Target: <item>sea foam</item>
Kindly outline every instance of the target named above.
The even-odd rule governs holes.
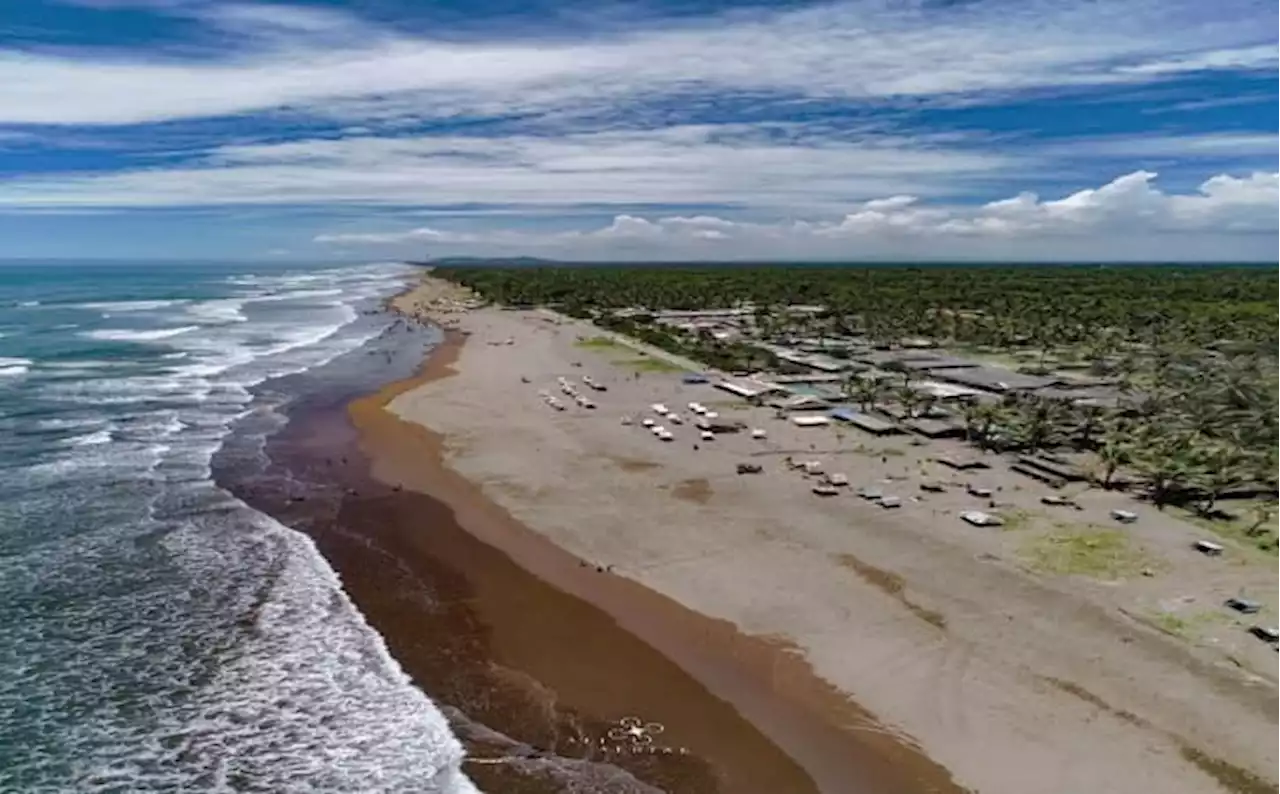
[[[340,581],[307,537],[249,508],[209,480],[212,457],[255,404],[250,385],[321,364],[362,345],[377,330],[370,322],[347,328],[359,315],[350,304],[389,294],[405,272],[393,267],[238,276],[257,293],[282,296],[245,315],[247,296],[192,283],[213,297],[181,304],[125,300],[104,302],[99,310],[127,312],[160,328],[60,330],[68,351],[49,363],[0,358],[0,369],[32,368],[47,375],[12,381],[27,402],[4,421],[24,432],[6,434],[35,458],[9,456],[0,491],[0,614],[6,618],[6,653],[0,650],[0,713],[22,714],[22,724],[0,722],[0,790],[163,791],[246,786],[263,791],[341,791],[474,794],[475,788],[461,771],[462,750],[436,705],[412,684],[344,593]],[[122,348],[110,358],[86,354],[78,340],[149,343],[147,347]]]
[[[192,331],[197,330],[200,326],[192,325],[175,327],[143,330],[125,329],[100,329],[84,332],[84,337],[103,341],[134,341],[141,342],[162,340]]]

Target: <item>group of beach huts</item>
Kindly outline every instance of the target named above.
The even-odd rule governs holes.
[[[564,377],[558,377],[557,382],[560,391],[579,406],[586,409],[593,409],[597,407],[596,403],[578,391],[577,387],[568,379]],[[564,411],[566,407],[565,402],[547,390],[542,390],[539,395],[548,406],[557,411]],[[597,391],[604,391],[608,389],[587,375],[583,375],[582,381],[587,387]]]
[[[683,426],[686,420],[676,411],[672,410],[662,403],[655,403],[648,407],[653,415],[642,418],[640,424],[661,441],[674,441],[674,432],[668,428],[664,422],[674,426]],[[698,402],[692,401],[687,404],[688,411],[698,418],[692,420],[700,440],[708,442],[715,441],[718,413]],[[756,428],[751,433],[753,439],[763,439],[767,437],[767,433],[764,429]],[[630,417],[623,417],[623,424],[633,424],[634,420]]]

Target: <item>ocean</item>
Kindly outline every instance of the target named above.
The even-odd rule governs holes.
[[[342,590],[339,580],[309,538],[252,509],[213,482],[211,462],[225,443],[251,450],[284,422],[284,409],[312,371],[359,355],[394,323],[378,306],[413,273],[402,264],[296,268],[267,265],[0,263],[0,638],[0,792],[322,791],[474,793],[460,769],[462,750],[437,707],[410,681]]]

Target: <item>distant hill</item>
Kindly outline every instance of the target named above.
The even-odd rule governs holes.
[[[452,256],[450,257],[442,257],[420,261],[409,261],[405,264],[417,266],[473,266],[477,265],[516,266],[543,266],[563,264],[554,260],[528,256],[502,257],[486,257]]]

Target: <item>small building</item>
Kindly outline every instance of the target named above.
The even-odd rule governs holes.
[[[1041,477],[1036,472],[1044,473],[1043,475],[1067,482],[1082,482],[1088,480],[1088,472],[1070,460],[1061,458],[1057,459],[1038,455],[1022,455],[1017,458],[1017,465],[1033,470],[1019,472],[1035,478]]]
[[[779,409],[789,411],[806,411],[825,410],[831,408],[831,404],[826,400],[814,395],[799,394],[794,396],[773,400],[770,405]]]
[[[889,350],[885,351],[873,350],[865,352],[854,354],[855,359],[868,365],[882,367],[892,363],[908,361],[925,361],[939,358],[934,352],[926,350]]]
[[[783,348],[775,347],[769,351],[781,361],[805,368],[828,373],[836,373],[852,368],[855,364],[848,360],[837,359],[821,354],[800,352]]]
[[[943,455],[933,458],[936,462],[954,469],[961,471],[989,468],[988,464],[977,458],[960,455]]]
[[[825,373],[837,373],[856,367],[856,363],[846,359],[839,359],[829,356],[821,354],[811,354],[808,365],[814,369],[818,370]]]
[[[1080,388],[1065,388],[1057,386],[1034,390],[1034,395],[1040,399],[1061,401],[1080,406],[1091,406],[1101,408],[1118,408],[1126,396],[1120,389],[1108,386],[1095,386]]]
[[[952,419],[917,418],[904,422],[904,425],[908,430],[931,439],[949,438],[963,438],[966,434],[966,429],[963,423]]]
[[[939,354],[929,358],[911,358],[901,359],[893,363],[898,367],[912,371],[924,371],[944,369],[960,369],[980,367],[980,362]]]
[[[932,378],[969,387],[975,389],[1003,394],[1015,392],[1029,392],[1061,384],[1061,380],[1053,377],[1029,375],[1006,369],[986,366],[976,367],[931,369],[926,371]]]
[[[804,415],[800,415],[791,417],[791,422],[797,426],[802,427],[809,427],[824,426],[830,424],[830,418],[826,416]]]
[[[903,431],[893,422],[848,408],[836,408],[829,413],[831,417],[850,424],[860,429],[878,436],[898,434]]]
[[[845,380],[844,376],[837,374],[823,374],[809,373],[811,374],[789,375],[770,375],[770,382],[782,385],[789,385],[796,384],[800,385],[820,383],[841,383]]]
[[[913,383],[912,387],[916,392],[941,401],[973,399],[982,396],[984,392],[961,385],[932,380],[926,380]]]
[[[928,349],[937,347],[937,343],[931,339],[920,337],[911,337],[900,340],[899,344],[903,347],[909,349]]]
[[[726,380],[720,380],[713,383],[714,387],[746,399],[758,397],[765,393],[765,389],[758,385],[752,385]]]

